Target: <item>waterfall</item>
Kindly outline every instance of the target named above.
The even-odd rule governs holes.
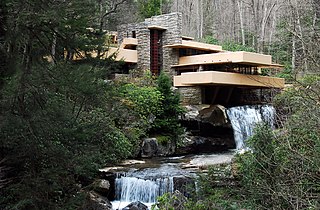
[[[238,150],[247,148],[244,141],[254,134],[253,132],[256,125],[262,122],[266,123],[274,128],[275,109],[269,105],[260,105],[250,106],[246,106],[232,107],[227,110],[227,114],[230,121],[233,129],[236,146]]]
[[[173,192],[173,177],[160,178],[148,180],[143,179],[135,177],[126,177],[122,176],[122,177],[116,179],[116,200],[123,202],[128,202],[139,201],[145,203],[155,203],[158,196],[168,192]]]
[[[173,193],[175,189],[174,186],[174,177],[182,177],[188,173],[181,169],[175,164],[163,164],[157,168],[148,168],[141,170],[133,170],[126,173],[119,173],[115,181],[115,201],[112,201],[113,209],[121,209],[125,207],[132,202],[140,201],[146,205],[151,209],[151,205],[157,202],[157,197],[162,195],[166,193]]]

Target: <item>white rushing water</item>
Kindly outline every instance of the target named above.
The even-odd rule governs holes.
[[[173,192],[173,177],[159,178],[152,180],[146,180],[134,177],[122,177],[116,179],[116,199],[126,202],[139,201],[146,203],[155,203],[158,196],[168,192]]]
[[[174,185],[173,176],[180,176],[185,173],[180,169],[173,166],[168,165],[164,165],[159,168],[153,168],[147,169],[140,171],[135,171],[122,174],[119,174],[118,178],[116,178],[115,183],[116,188],[115,191],[116,200],[112,202],[113,209],[121,209],[125,207],[132,202],[139,201],[147,205],[150,210],[152,204],[156,203],[157,197],[169,192],[172,193],[174,190]]]
[[[151,209],[151,205],[155,203],[158,196],[168,192],[173,192],[173,177],[163,178],[158,178],[154,180],[146,180],[134,177],[126,177],[122,176],[122,177],[116,179],[116,201],[113,202],[113,209],[119,209],[124,208],[132,202],[136,201],[140,201],[146,205]]]
[[[154,168],[136,169],[131,168],[129,172],[119,174],[115,181],[115,201],[112,202],[113,209],[122,209],[133,202],[139,201],[145,204],[150,210],[152,204],[156,203],[158,197],[168,192],[172,193],[175,189],[174,182],[174,177],[190,176],[190,173],[181,168],[191,168],[194,166],[200,167],[203,165],[212,165],[231,161],[233,154],[225,154],[201,155],[190,158],[189,163],[185,163],[182,165],[178,163],[168,163],[162,164],[158,167]],[[237,150],[246,149],[245,140],[252,135],[257,124],[264,122],[274,127],[275,110],[272,106],[266,105],[258,105],[254,106],[244,106],[234,107],[227,109],[227,114],[233,128]],[[179,160],[179,158],[167,158],[172,161]]]
[[[245,140],[252,136],[256,125],[263,122],[274,128],[275,110],[272,106],[268,105],[262,105],[248,106],[244,106],[234,107],[227,109],[227,114],[233,128],[234,132],[234,136],[237,150],[246,149]]]

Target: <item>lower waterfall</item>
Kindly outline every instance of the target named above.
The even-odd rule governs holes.
[[[119,173],[115,181],[115,201],[112,202],[113,209],[121,209],[125,207],[132,202],[140,201],[146,205],[151,209],[151,205],[157,202],[157,197],[169,192],[171,193],[174,192],[174,177],[180,177],[186,175],[186,172],[182,170],[176,166],[165,164],[158,168],[149,168],[142,170],[136,170],[130,171],[126,173]]]
[[[274,126],[275,113],[275,109],[270,105],[258,105],[252,106],[246,105],[248,106],[244,106],[234,107],[227,109],[227,114],[232,126],[234,133],[234,137],[236,145],[236,149],[240,150],[241,149],[246,149],[245,140],[252,136],[256,125],[263,122],[266,123],[273,128]]]
[[[153,180],[146,180],[134,177],[127,177],[123,176],[116,179],[116,199],[125,203],[135,201],[139,201],[145,203],[155,203],[157,197],[165,193],[169,192],[173,192],[173,177],[162,178],[158,178]]]

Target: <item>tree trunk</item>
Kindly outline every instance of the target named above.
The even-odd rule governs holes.
[[[240,21],[241,35],[242,45],[245,45],[246,44],[245,39],[244,23],[243,22],[243,2],[242,0],[238,0],[237,2],[239,14]]]
[[[296,72],[296,62],[295,64],[296,60],[296,39],[294,35],[292,37],[292,58],[291,62],[293,75],[296,77],[297,73]]]

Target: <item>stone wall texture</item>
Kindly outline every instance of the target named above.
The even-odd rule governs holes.
[[[201,87],[179,87],[179,89],[178,90],[181,97],[181,103],[184,105],[198,105],[202,103],[202,99],[201,96],[202,96],[201,91]]]
[[[118,28],[118,40],[120,44],[124,38],[128,37],[132,37],[132,31],[135,31],[138,42],[137,50],[138,52],[138,59],[137,68],[141,70],[150,69],[150,31],[147,27],[153,26],[157,26],[161,27],[165,29],[162,36],[163,40],[163,46],[168,45],[182,43],[182,13],[169,13],[171,14],[166,14],[152,17],[145,20],[144,22],[133,24],[120,25]],[[173,69],[171,69],[171,65],[178,64],[179,54],[177,49],[167,48],[163,47],[163,71],[172,75],[175,73]]]

